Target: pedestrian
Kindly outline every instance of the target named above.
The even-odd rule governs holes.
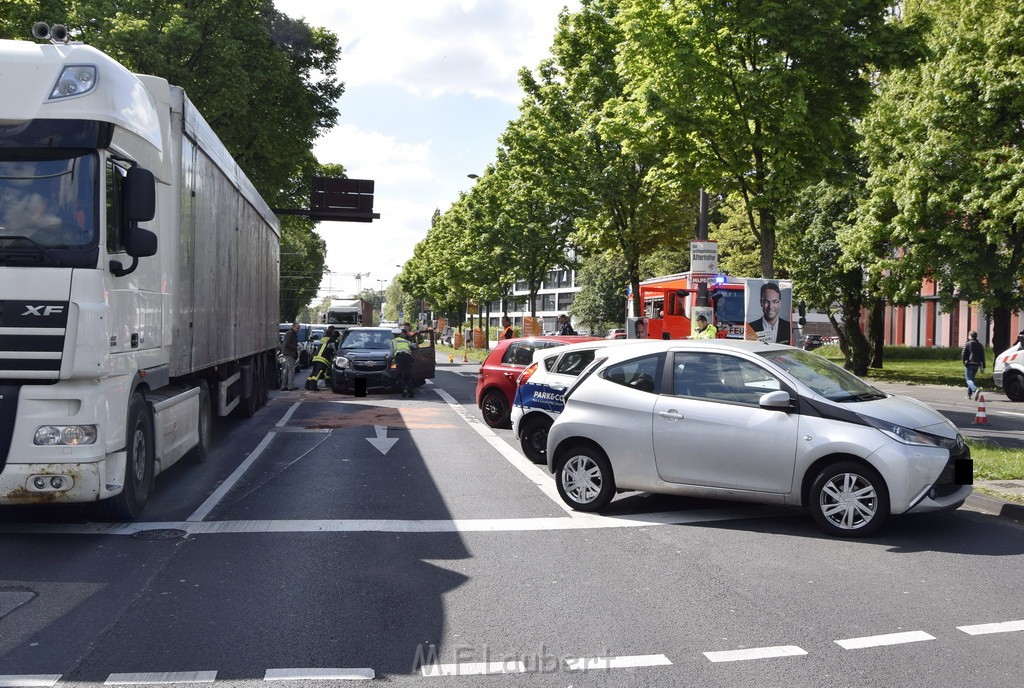
[[[985,369],[985,353],[984,348],[977,340],[978,333],[973,330],[969,332],[968,339],[962,350],[962,360],[965,371],[965,378],[968,390],[967,395],[967,399],[976,398],[981,391],[980,388],[976,386],[975,377],[979,370],[983,372]]]
[[[281,348],[284,361],[284,367],[281,385],[281,391],[291,391],[297,389],[293,384],[296,364],[298,359],[298,342],[297,338],[300,327],[299,322],[293,322],[292,326],[285,335],[282,344]]]
[[[501,319],[501,323],[503,327],[499,339],[512,339],[515,335],[511,319],[507,316],[503,316]]]
[[[575,335],[576,333],[572,327],[569,318],[565,313],[558,316],[558,327],[557,334],[562,335]]]
[[[392,355],[396,369],[396,380],[401,390],[401,398],[410,398],[414,396],[412,377],[412,366],[413,362],[412,345],[400,330],[395,332],[391,342]]]
[[[702,314],[697,316],[695,320],[696,328],[696,332],[692,337],[692,339],[713,339],[717,338],[717,329],[714,325],[710,325],[706,317]]]
[[[332,324],[327,330],[322,338],[317,353],[313,356],[311,373],[307,378],[305,385],[307,391],[319,391],[319,381],[326,378],[330,367],[339,335],[335,328]]]

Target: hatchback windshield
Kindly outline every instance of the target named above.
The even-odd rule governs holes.
[[[797,349],[782,349],[759,353],[762,357],[770,361],[819,394],[835,402],[862,401],[884,398],[886,395],[844,369],[817,355]]]

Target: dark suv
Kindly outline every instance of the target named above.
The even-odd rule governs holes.
[[[804,338],[802,347],[804,350],[811,351],[822,346],[823,345],[822,336],[817,334],[809,334]]]
[[[331,368],[330,387],[336,394],[354,391],[356,379],[366,380],[367,388],[391,388],[397,386],[396,370],[394,365],[391,346],[392,339],[400,334],[390,328],[376,327],[353,327],[345,331],[341,337]],[[426,379],[435,378],[435,351],[433,330],[418,334],[412,348],[413,359],[412,376],[416,385],[422,385]]]
[[[499,340],[481,366],[476,387],[476,400],[486,424],[494,428],[510,428],[510,412],[516,389],[516,382],[521,372],[533,362],[533,352],[539,349],[554,347],[570,343],[596,340],[601,338],[581,336],[555,336]]]

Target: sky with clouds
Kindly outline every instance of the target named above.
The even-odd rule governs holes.
[[[344,164],[350,178],[375,179],[375,211],[382,217],[372,223],[321,223],[317,230],[327,243],[327,269],[321,293],[346,297],[358,289],[353,273],[370,273],[361,279],[361,288],[377,289],[388,284],[425,235],[435,208],[444,212],[473,182],[467,175],[480,173],[494,160],[498,137],[516,116],[521,95],[516,76],[521,67],[533,68],[548,55],[561,9],[578,10],[578,0],[274,0],[279,12],[335,32],[343,49],[338,72],[347,89],[339,102],[340,116],[336,127],[317,142],[313,151],[321,162]]]

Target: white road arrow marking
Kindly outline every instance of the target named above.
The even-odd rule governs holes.
[[[387,426],[374,425],[376,437],[372,438],[366,438],[370,443],[384,455],[391,449],[398,440],[398,438],[387,438]]]

